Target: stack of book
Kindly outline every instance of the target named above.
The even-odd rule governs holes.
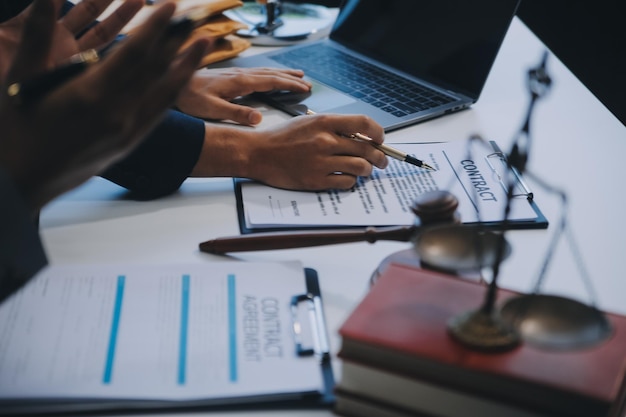
[[[336,412],[341,415],[365,417],[400,417],[420,415],[430,415],[442,417],[475,416],[538,417],[621,417],[625,416],[626,317],[615,314],[605,314],[613,327],[610,338],[585,349],[555,350],[541,349],[525,344],[505,352],[491,353],[472,350],[456,342],[448,333],[447,323],[450,318],[479,307],[482,303],[486,288],[483,284],[440,273],[393,263],[385,271],[363,300],[340,328],[342,343],[339,355],[342,365],[341,379],[336,388]],[[499,303],[516,294],[500,289],[498,296]]]

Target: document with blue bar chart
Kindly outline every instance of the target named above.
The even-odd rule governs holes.
[[[333,380],[320,293],[315,272],[297,262],[233,262],[156,266],[128,265],[53,265],[44,270],[0,307],[0,413],[64,410],[81,411],[193,406],[217,406],[288,403],[322,405],[331,398]]]

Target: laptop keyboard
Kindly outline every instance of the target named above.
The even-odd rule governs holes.
[[[451,102],[453,98],[412,82],[324,44],[317,44],[288,51],[272,56],[274,60],[286,66],[301,69],[309,76],[337,89],[357,99],[373,105],[388,113],[401,117],[422,111]]]

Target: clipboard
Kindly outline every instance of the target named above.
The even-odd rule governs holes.
[[[510,168],[515,181],[514,183],[515,187],[512,198],[525,198],[535,213],[537,217],[530,221],[515,221],[508,224],[509,229],[546,229],[549,224],[548,220],[539,208],[534,199],[534,193],[528,185],[520,172],[509,164],[505,153],[503,152],[495,141],[488,142],[492,147],[494,151],[485,157],[486,162],[492,169],[493,175],[497,177],[500,184],[506,193],[508,186],[503,173]],[[501,226],[501,222],[483,222],[483,226],[497,228]]]
[[[287,309],[291,318],[290,325],[292,333],[293,353],[299,357],[309,359],[314,358],[319,367],[321,385],[317,389],[295,392],[278,392],[267,394],[243,396],[227,396],[218,398],[178,400],[97,398],[52,398],[40,399],[28,397],[15,400],[0,398],[0,415],[79,415],[87,413],[127,413],[156,411],[160,412],[189,411],[209,411],[266,410],[331,408],[335,402],[334,391],[335,381],[331,364],[330,350],[321,294],[317,272],[310,268],[303,268],[305,289],[302,293],[294,294],[287,302]],[[311,330],[311,334],[305,336],[303,329]]]
[[[406,226],[410,224],[314,224],[310,225],[296,224],[286,224],[250,226],[247,218],[243,188],[248,183],[256,183],[252,180],[243,178],[234,178],[234,190],[236,199],[237,215],[240,234],[247,234],[267,232],[296,231],[296,230],[309,231],[325,229],[362,229],[368,227],[373,227],[377,228],[393,226]],[[525,199],[535,216],[527,219],[515,219],[507,221],[507,229],[517,230],[526,229],[546,229],[550,223],[540,209],[534,198],[534,194],[522,176],[516,169],[512,167],[512,171],[515,181],[514,199]],[[509,167],[506,154],[500,149],[495,141],[490,141],[489,145],[493,148],[491,152],[485,152],[484,160],[491,174],[506,193],[507,187],[505,173]],[[502,227],[503,221],[463,221],[464,224],[471,225],[479,224],[488,229],[498,229]],[[464,186],[462,193],[466,194],[468,200],[472,201],[472,190]],[[273,187],[262,185],[269,190]],[[290,191],[280,190],[282,194]],[[432,146],[437,146],[437,144],[428,144]]]

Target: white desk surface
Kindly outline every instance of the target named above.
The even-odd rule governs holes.
[[[530,157],[529,169],[567,192],[570,200],[570,225],[578,243],[601,307],[605,309],[626,314],[626,279],[623,275],[626,236],[626,218],[623,214],[623,159],[626,154],[626,129],[552,54],[548,61],[548,69],[553,78],[553,89],[546,98],[538,102],[532,128],[533,144]],[[198,252],[198,243],[212,238],[239,234],[232,179],[189,179],[177,194],[156,201],[136,202],[124,198],[124,190],[100,178],[95,178],[49,205],[42,213],[41,230],[51,263],[76,263],[125,262],[148,263],[189,262],[208,264],[226,258]],[[527,69],[538,64],[544,45],[516,18],[510,28],[479,102],[468,110],[387,134],[387,142],[460,140],[475,132],[497,141],[505,151],[521,125],[528,101],[525,85]],[[374,244],[358,243],[311,248],[241,253],[232,258],[246,260],[299,260],[319,273],[332,348],[335,353],[341,343],[336,331],[367,290],[369,277],[383,258],[394,252],[408,248],[408,243],[378,242]],[[531,183],[538,205],[552,223],[547,230],[514,231],[507,235],[513,249],[512,256],[503,263],[500,282],[503,287],[528,291],[538,274],[539,266],[559,216],[559,200]],[[575,297],[587,302],[589,298],[567,242],[563,239],[550,267],[543,291]],[[208,413],[212,416],[331,416],[329,410]],[[277,111],[267,109],[264,124],[270,124],[288,117]],[[339,361],[334,360],[335,375],[340,378]],[[261,48],[254,48],[246,53],[253,53]]]

